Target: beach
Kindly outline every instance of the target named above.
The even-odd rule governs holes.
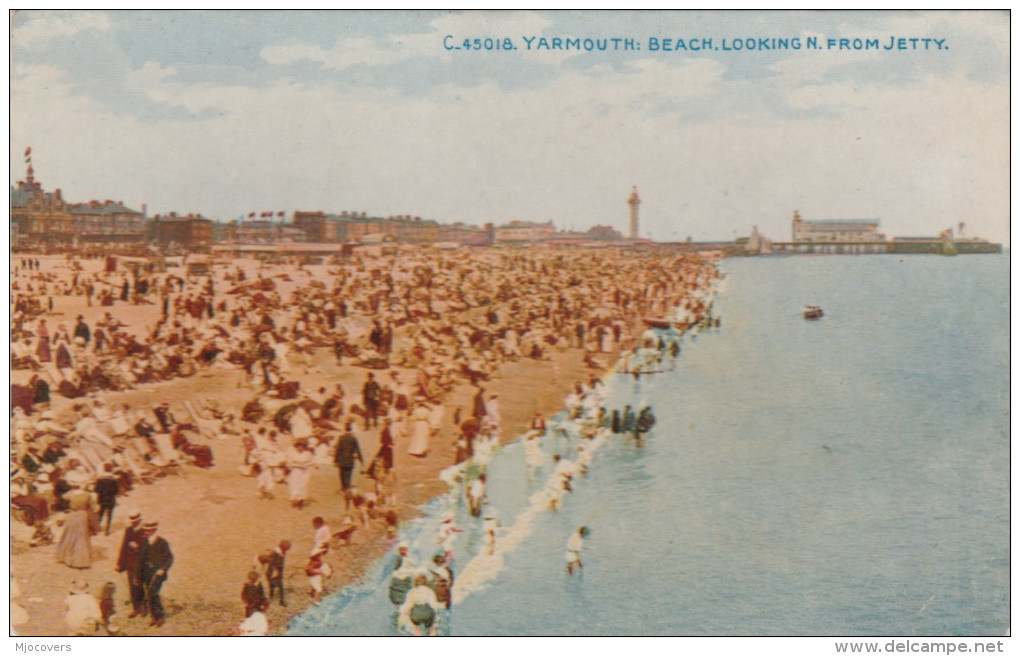
[[[271,633],[282,633],[288,619],[311,604],[303,565],[313,545],[312,517],[321,516],[334,530],[350,521],[356,526],[348,544],[336,543],[325,557],[336,573],[326,581],[326,594],[358,580],[368,565],[394,546],[393,531],[375,517],[365,523],[355,510],[345,507],[336,466],[321,461],[312,468],[306,505],[298,509],[287,501],[286,485],[276,485],[272,500],[257,495],[254,478],[238,474],[245,455],[239,435],[222,433],[199,401],[215,399],[218,411],[238,413],[254,392],[234,366],[204,366],[186,377],[134,385],[132,389],[107,390],[78,399],[65,399],[54,391],[50,407],[57,421],[74,422],[74,404],[100,397],[107,407],[125,404],[136,413],[165,401],[181,417],[194,409],[196,430],[187,433],[192,443],[210,447],[214,464],[207,468],[183,465],[147,484],[139,484],[118,499],[110,532],[92,537],[92,566],[78,571],[55,562],[53,546],[28,547],[32,529],[12,521],[11,559],[21,597],[14,600],[28,612],[28,620],[15,628],[20,635],[66,635],[62,602],[74,580],[85,579],[96,592],[112,581],[116,584],[117,629],[125,635],[231,635],[245,615],[239,592],[258,555],[287,539],[292,545],[286,561],[284,584],[287,606],[271,601],[267,614]],[[623,337],[592,360],[591,350],[563,341],[538,358],[514,357],[498,363],[484,383],[486,396],[497,395],[500,401],[498,438],[506,443],[526,432],[536,412],[548,417],[562,409],[564,396],[577,384],[603,372],[644,328],[637,313],[631,315]],[[476,387],[457,379],[442,399],[442,419],[424,458],[408,455],[409,435],[397,435],[394,446],[395,512],[399,524],[415,516],[420,506],[447,489],[437,474],[454,463],[460,436],[454,419],[470,416]],[[125,619],[130,610],[126,577],[113,571],[127,517],[133,508],[159,523],[159,532],[172,546],[175,561],[162,590],[166,622],[152,627],[144,618]],[[93,326],[108,312],[125,326],[121,330],[149,331],[160,317],[160,303],[89,305],[83,294],[49,294],[54,310],[44,313],[51,323],[72,325],[78,316]],[[292,374],[305,391],[342,384],[348,401],[358,397],[369,370],[348,360],[339,366],[329,348],[316,348]],[[278,279],[277,292],[285,300],[308,279],[327,278],[330,265],[296,268],[290,263],[274,265],[232,261],[231,270],[246,268],[250,279],[256,276]],[[365,429],[359,415],[349,415],[366,463],[379,448],[379,428]],[[42,272],[57,280],[72,276],[71,260],[47,255],[40,259]],[[354,473],[354,489],[371,489],[360,462]],[[103,260],[84,260],[81,273],[98,275]],[[14,370],[12,384],[26,384],[34,371]],[[396,330],[394,352],[411,338],[404,331]],[[375,373],[381,377],[395,369],[410,378],[412,369],[395,366]],[[373,316],[368,312],[353,319],[367,325]]]

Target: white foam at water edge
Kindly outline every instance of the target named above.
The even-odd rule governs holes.
[[[513,552],[524,539],[530,534],[532,521],[538,514],[549,509],[549,490],[557,487],[558,470],[547,479],[545,488],[532,495],[529,504],[517,517],[514,524],[498,535],[493,555],[487,554],[487,547],[483,545],[478,555],[469,562],[458,576],[452,592],[452,603],[457,605],[497,576],[504,568],[504,555]],[[590,456],[606,441],[605,429],[601,429],[597,437],[589,442],[582,455],[585,460],[590,460]],[[578,471],[580,467],[579,461],[571,461],[574,471]]]

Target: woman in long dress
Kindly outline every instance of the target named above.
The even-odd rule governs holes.
[[[91,496],[88,492],[77,488],[66,496],[70,506],[70,511],[65,521],[64,529],[58,544],[57,555],[59,561],[70,567],[77,568],[90,568],[92,563],[91,550],[90,512]]]
[[[303,440],[312,436],[314,431],[312,419],[307,410],[299,404],[290,418],[290,429],[292,437],[296,440]]]
[[[430,421],[431,413],[425,403],[420,403],[415,409],[412,415],[412,420],[413,424],[411,440],[408,447],[408,454],[418,457],[424,457],[428,454],[431,429]]]
[[[52,359],[49,333],[46,325],[45,320],[40,320],[36,332],[38,343],[36,351],[37,360],[41,363],[49,363]]]
[[[302,508],[307,501],[311,470],[314,465],[314,455],[307,447],[305,441],[296,441],[287,461],[289,472],[287,481],[291,504],[298,508]]]

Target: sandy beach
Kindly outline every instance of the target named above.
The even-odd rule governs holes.
[[[41,636],[66,635],[63,601],[75,579],[85,578],[95,594],[111,581],[117,585],[115,599],[121,632],[126,635],[231,635],[245,615],[239,593],[256,556],[285,539],[293,544],[285,569],[286,608],[272,601],[267,612],[271,634],[283,633],[288,619],[310,605],[304,565],[313,541],[312,517],[321,516],[334,528],[354,513],[345,510],[336,467],[320,463],[311,474],[309,505],[297,510],[288,502],[285,485],[278,485],[273,500],[258,497],[254,478],[238,474],[243,455],[239,436],[205,432],[191,441],[211,447],[215,464],[209,469],[186,466],[148,485],[140,485],[119,498],[109,536],[100,533],[92,538],[92,567],[79,571],[55,561],[55,546],[28,547],[32,529],[13,521],[10,542],[12,571],[21,593],[15,601],[27,611],[29,620],[15,628],[19,634]],[[553,349],[549,359],[522,358],[504,363],[486,384],[486,394],[499,394],[502,418],[501,440],[517,440],[537,411],[548,417],[562,409],[564,398],[574,384],[599,371],[585,365],[582,348]],[[133,508],[160,522],[159,531],[171,545],[176,560],[162,591],[168,618],[162,627],[150,627],[146,617],[125,619],[130,608],[126,577],[113,571],[128,514]],[[468,417],[475,388],[460,381],[445,398],[442,424],[425,459],[408,456],[406,436],[395,443],[396,509],[400,523],[416,515],[421,505],[447,488],[436,474],[453,463],[457,434],[452,412],[459,407]],[[235,367],[208,367],[190,377],[138,385],[133,389],[101,393],[106,404],[124,403],[137,410],[165,401],[181,416],[184,400],[215,399],[223,410],[237,412],[253,391],[239,384],[240,374]],[[369,564],[394,546],[382,523],[374,520],[364,527],[358,522],[349,544],[333,548],[326,557],[336,574],[326,581],[326,594],[358,580]],[[88,306],[82,296],[53,295],[53,311],[45,316],[54,324],[72,326],[78,314],[93,325],[108,311],[129,328],[149,328],[159,316],[159,304],[133,305],[119,302],[112,307]],[[341,383],[350,398],[358,396],[368,370],[351,364],[337,365],[328,349],[319,348],[301,380],[303,390]],[[359,420],[354,431],[367,461],[379,446],[379,429],[365,430]],[[57,418],[73,423],[72,401],[54,393],[51,408]],[[55,256],[40,257],[43,270],[67,276],[69,261]],[[26,383],[31,371],[12,371],[12,384]],[[357,468],[354,487],[366,490],[370,483]],[[294,279],[326,273],[314,270],[293,274]],[[86,269],[98,270],[100,260],[87,260]],[[603,367],[616,356],[607,353],[598,362]],[[638,320],[629,327],[632,334],[643,329]],[[624,338],[618,348],[633,342]]]

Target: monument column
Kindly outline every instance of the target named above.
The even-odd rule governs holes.
[[[632,186],[632,191],[627,201],[630,208],[629,217],[629,235],[630,239],[637,239],[639,234],[639,207],[641,200],[638,194],[636,186]]]

